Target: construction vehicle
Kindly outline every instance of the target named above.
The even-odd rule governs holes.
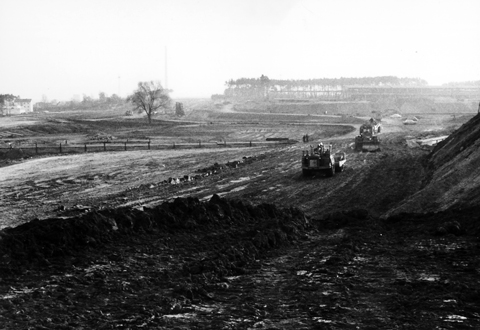
[[[378,151],[379,149],[380,141],[378,135],[381,131],[381,127],[375,119],[371,118],[368,122],[361,125],[359,131],[359,135],[355,139],[355,151]]]
[[[310,150],[303,151],[302,160],[302,172],[304,176],[307,176],[318,173],[322,173],[329,177],[333,177],[336,172],[340,172],[343,170],[346,159],[346,154],[343,152],[339,152],[333,153],[332,145],[329,145],[326,149],[321,142],[315,149],[313,146],[310,146]]]

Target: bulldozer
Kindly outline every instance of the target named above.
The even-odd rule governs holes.
[[[346,154],[343,152],[339,152],[333,153],[332,145],[329,145],[326,149],[321,143],[315,148],[312,146],[310,146],[310,150],[303,151],[302,160],[302,175],[307,176],[318,173],[322,173],[329,177],[334,176],[336,172],[342,172],[346,161]]]
[[[379,151],[380,149],[379,144],[380,146],[380,141],[378,135],[381,131],[381,127],[375,119],[371,118],[368,122],[361,125],[359,129],[359,135],[355,137],[355,151]]]

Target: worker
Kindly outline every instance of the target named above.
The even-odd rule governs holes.
[[[315,152],[320,154],[323,153],[323,149],[324,149],[323,143],[319,143],[321,144],[318,144],[317,148],[314,149],[314,153]]]

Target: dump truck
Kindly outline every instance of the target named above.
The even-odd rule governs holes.
[[[310,146],[310,150],[303,151],[302,160],[302,172],[304,176],[309,176],[314,174],[318,174],[322,173],[329,177],[333,177],[336,172],[340,172],[343,170],[346,159],[346,153],[338,151],[340,152],[333,153],[332,145],[327,146],[329,147],[324,147],[323,144],[320,144],[316,147]]]
[[[381,127],[375,119],[371,118],[368,122],[361,125],[359,129],[359,135],[355,137],[355,151],[376,151],[380,149],[379,144],[380,146],[380,141],[378,135],[381,131]]]

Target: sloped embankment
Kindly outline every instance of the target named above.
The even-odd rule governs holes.
[[[463,125],[446,139],[437,145],[428,157],[427,162],[429,173],[422,189],[407,199],[398,207],[390,211],[387,215],[402,212],[429,212],[445,210],[453,207],[458,208],[478,205],[480,198],[480,115],[477,115]]]

